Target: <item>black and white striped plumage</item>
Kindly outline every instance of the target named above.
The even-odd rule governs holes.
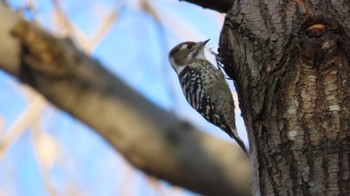
[[[207,120],[227,133],[230,137],[234,138],[244,151],[247,152],[243,142],[238,136],[235,124],[234,104],[231,92],[227,83],[221,70],[210,63],[205,57],[204,52],[205,45],[209,40],[202,42],[184,42],[179,44],[172,49],[169,54],[169,60],[172,66],[178,75],[183,92],[187,100],[191,106]]]

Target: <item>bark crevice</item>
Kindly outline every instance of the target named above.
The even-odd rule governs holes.
[[[253,185],[254,192],[260,190],[262,194],[285,195],[310,195],[347,193],[350,187],[336,178],[342,175],[340,171],[350,172],[347,166],[340,167],[341,157],[349,156],[350,145],[349,140],[349,124],[350,120],[349,89],[350,68],[349,63],[349,38],[345,18],[349,19],[349,13],[342,12],[341,16],[336,10],[349,6],[348,2],[339,3],[328,1],[307,3],[300,8],[293,2],[279,4],[279,1],[270,1],[267,5],[262,1],[258,0],[247,3],[236,2],[226,17],[220,40],[219,58],[225,66],[226,73],[234,79],[240,103],[241,110],[247,126],[252,152],[257,158],[253,159],[253,167],[257,169]]]

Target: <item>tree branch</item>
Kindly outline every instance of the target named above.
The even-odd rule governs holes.
[[[231,144],[210,136],[199,131],[188,123],[181,120],[172,114],[159,108],[131,89],[125,84],[102,67],[98,62],[93,60],[81,52],[68,40],[59,40],[23,20],[0,3],[0,68],[24,82],[29,84],[56,106],[64,110],[91,127],[104,138],[130,162],[136,167],[150,174],[202,194],[211,195],[250,195],[250,170],[248,161],[239,148]]]
[[[184,1],[192,3],[200,6],[204,8],[208,8],[222,13],[227,13],[232,6],[234,1],[235,0],[181,0],[179,1]]]

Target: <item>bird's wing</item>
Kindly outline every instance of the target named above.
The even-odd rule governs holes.
[[[219,100],[225,98],[220,96],[220,92],[217,96],[212,95],[209,90],[213,90],[207,88],[215,88],[215,86],[210,87],[210,84],[205,84],[206,82],[202,72],[201,67],[193,66],[187,66],[186,70],[186,74],[183,74],[180,78],[181,85],[183,89],[182,89],[186,98],[190,105],[208,121],[213,124],[217,126],[223,130],[232,137],[234,133],[232,132],[235,127],[233,121],[233,125],[228,124],[227,120],[226,120],[223,112],[218,106],[222,105],[227,100]],[[233,106],[228,108],[225,108],[225,112],[233,112],[234,117],[234,110]],[[226,111],[231,110],[233,111]]]
[[[231,92],[224,78],[220,75],[218,75],[217,70],[212,69],[209,61],[197,61],[192,63],[185,67],[183,72],[179,76],[183,92],[190,105],[208,121],[224,131],[232,138],[246,151],[246,149],[236,130],[235,121],[234,104]]]

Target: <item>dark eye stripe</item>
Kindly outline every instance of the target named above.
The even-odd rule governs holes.
[[[179,51],[180,47],[181,49],[181,45],[182,44],[178,45],[172,49],[169,53],[169,56],[171,56],[178,51]]]
[[[187,45],[186,46],[187,49],[191,49],[196,43],[194,42],[184,42],[180,44],[179,44],[172,49],[169,53],[169,56],[171,56],[180,50],[180,49],[183,45]]]
[[[191,49],[195,44],[196,43],[191,43],[193,42],[187,44],[187,49]]]

